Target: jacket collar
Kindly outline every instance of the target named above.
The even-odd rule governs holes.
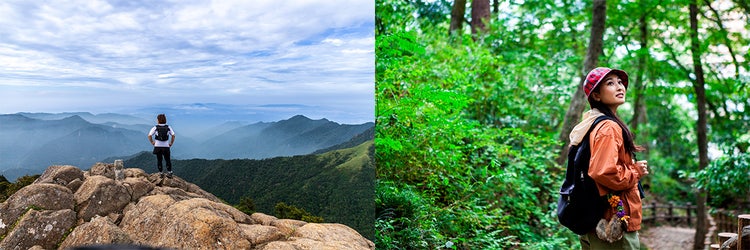
[[[583,118],[581,122],[574,127],[569,136],[570,140],[570,145],[576,145],[580,144],[583,139],[591,126],[598,116],[605,115],[597,109],[593,108],[583,114]]]

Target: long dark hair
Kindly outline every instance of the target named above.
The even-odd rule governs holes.
[[[595,108],[602,112],[605,115],[611,118],[620,126],[622,130],[622,135],[625,149],[635,160],[635,153],[643,150],[643,147],[639,146],[634,143],[634,136],[629,129],[622,120],[618,117],[616,113],[606,105],[600,101],[597,101],[590,97],[589,96],[588,101],[592,109]],[[600,85],[591,92],[599,92]]]

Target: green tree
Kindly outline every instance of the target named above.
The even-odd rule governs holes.
[[[275,207],[275,214],[277,218],[282,219],[289,219],[300,220],[312,223],[321,223],[325,220],[321,217],[313,215],[303,209],[296,207],[292,205],[288,205],[283,202],[278,202]]]
[[[243,212],[244,213],[249,215],[254,213],[256,210],[254,202],[252,198],[248,196],[244,196],[246,197],[241,198],[238,203],[234,207]]]
[[[16,182],[12,183],[8,182],[8,181],[5,177],[0,175],[0,202],[4,202],[6,200],[12,195],[22,188],[31,184],[41,175],[25,175],[17,178]]]

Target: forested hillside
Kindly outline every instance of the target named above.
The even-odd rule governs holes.
[[[373,143],[371,139],[366,142],[350,148],[337,150],[317,155],[303,155],[288,157],[278,157],[260,160],[243,159],[225,160],[206,160],[202,159],[180,160],[172,160],[174,173],[184,179],[197,185],[231,204],[237,205],[242,198],[252,198],[256,211],[273,215],[276,204],[282,202],[305,210],[313,215],[323,217],[325,222],[341,223],[350,226],[366,237],[372,239],[374,234],[373,228],[374,214],[374,180]],[[139,167],[149,172],[156,172],[154,154],[145,152],[123,162],[126,167]]]
[[[642,180],[647,190],[646,202],[663,201],[698,204],[699,222],[713,208],[735,209],[747,212],[748,188],[750,181],[750,109],[750,64],[748,57],[750,7],[743,1],[546,1],[497,1],[481,0],[465,1],[377,0],[376,5],[376,160],[377,164],[376,209],[376,246],[386,249],[435,249],[439,248],[474,249],[567,249],[579,247],[577,237],[558,223],[555,213],[559,187],[564,177],[564,152],[571,127],[577,123],[588,106],[580,89],[586,72],[597,66],[624,69],[630,77],[626,104],[620,107],[619,115],[636,135],[636,143],[648,149],[637,155],[639,160],[648,160],[652,174]],[[696,240],[707,227],[698,222]]]

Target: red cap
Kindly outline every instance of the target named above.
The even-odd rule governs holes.
[[[588,98],[590,94],[598,85],[601,81],[603,79],[610,73],[614,73],[618,75],[622,81],[623,85],[627,90],[628,84],[628,76],[626,72],[622,70],[616,69],[612,69],[604,67],[597,67],[589,72],[583,84],[583,88],[587,98]]]

